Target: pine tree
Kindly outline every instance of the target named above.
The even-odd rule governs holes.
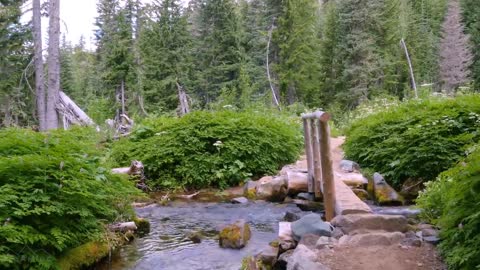
[[[274,39],[279,49],[279,61],[274,70],[278,72],[281,95],[286,98],[287,104],[292,104],[297,101],[312,105],[319,105],[319,88],[320,82],[319,78],[320,70],[319,62],[320,58],[319,52],[318,25],[317,15],[318,5],[318,1],[314,0],[285,0],[282,4],[282,13],[278,20],[278,28],[274,34]]]
[[[472,62],[473,56],[470,48],[469,37],[464,32],[464,27],[462,23],[462,19],[460,9],[460,5],[458,0],[453,0],[449,2],[447,14],[444,22],[442,26],[442,39],[440,45],[440,72],[442,87],[443,90],[450,94],[460,86],[467,84],[469,82],[470,72],[469,68]]]
[[[151,17],[144,23],[144,27],[141,33],[140,48],[143,61],[144,85],[144,91],[145,99],[149,111],[172,111],[178,106],[177,87],[177,83],[185,88],[189,91],[191,87],[191,82],[190,80],[192,67],[191,50],[191,37],[188,31],[187,19],[182,12],[180,1],[176,0],[165,0],[154,3],[151,9]]]
[[[237,89],[241,66],[245,59],[243,50],[241,46],[241,38],[239,18],[234,0],[206,0],[202,4],[199,16],[200,20],[198,27],[200,35],[199,38],[197,64],[199,80],[196,86],[196,92],[205,104],[207,104],[215,100],[223,90],[232,92],[237,96],[241,95]]]
[[[476,91],[480,91],[480,2],[476,0],[462,0],[462,11],[467,33],[470,35],[470,39],[472,44],[472,50],[474,54],[473,62],[471,66],[472,78],[474,81],[474,86]]]

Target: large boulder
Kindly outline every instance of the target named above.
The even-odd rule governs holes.
[[[322,221],[321,216],[317,214],[309,214],[296,221],[291,224],[292,234],[295,241],[299,241],[304,235],[308,234],[312,234],[320,236],[326,236],[330,237],[332,232],[332,228],[330,224],[326,222]]]
[[[364,177],[361,173],[354,173],[356,172],[351,173],[339,172],[335,171],[334,174],[335,178],[337,181],[339,180],[346,184],[348,186],[356,188],[364,188],[368,183],[368,179]]]
[[[283,176],[275,177],[267,176],[260,179],[257,184],[256,189],[256,198],[261,200],[265,200],[273,202],[282,202],[287,195],[287,186],[285,178]]]
[[[222,248],[226,248],[239,249],[243,248],[248,242],[251,237],[251,233],[249,225],[243,220],[239,220],[233,224],[227,226],[222,229],[219,235],[219,243]]]
[[[359,164],[353,161],[347,160],[341,160],[339,166],[341,171],[348,173],[357,172],[361,171],[360,170],[360,168]]]
[[[287,259],[287,270],[329,270],[329,268],[317,261],[317,256],[315,252],[311,250],[307,247],[303,245],[298,245],[294,251]]]
[[[302,192],[308,192],[308,174],[303,172],[297,171],[287,170],[289,171],[286,171],[285,175],[287,182],[287,191],[288,195],[292,195],[292,196]]]
[[[362,247],[373,246],[387,246],[401,243],[405,236],[402,232],[390,232],[374,231],[363,234],[347,235],[342,236],[339,241],[339,245],[358,246]]]
[[[400,195],[387,183],[382,175],[378,173],[374,173],[373,178],[373,191],[376,202],[380,205],[404,205],[404,198]]]
[[[351,234],[352,232],[364,230],[382,230],[388,232],[406,232],[408,228],[408,224],[407,220],[404,216],[398,215],[387,215],[365,214],[352,214],[348,215],[340,215],[331,220],[331,224],[337,228],[341,229],[345,234]]]

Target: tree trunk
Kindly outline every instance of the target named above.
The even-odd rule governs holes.
[[[60,38],[60,0],[49,0],[49,37],[48,60],[48,90],[47,95],[46,118],[46,129],[49,130],[58,128],[58,115],[56,109],[56,105],[58,98],[60,87],[60,50],[59,46]]]
[[[41,13],[40,0],[33,0],[32,4],[33,8],[33,14],[32,23],[33,27],[34,49],[35,80],[35,87],[37,111],[38,118],[39,124],[39,130],[42,131],[46,130],[46,110],[45,97],[44,76],[43,61],[42,50],[41,17]]]

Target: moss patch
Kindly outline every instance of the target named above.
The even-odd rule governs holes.
[[[150,231],[150,227],[151,227],[150,223],[147,219],[141,218],[134,218],[133,222],[134,221],[137,227],[136,233],[140,236],[143,236],[149,233]]]
[[[89,242],[78,247],[72,249],[66,252],[58,261],[59,269],[64,270],[70,270],[81,269],[92,265],[96,263],[108,255],[110,251],[110,247],[108,243],[104,242],[95,241],[93,242]]]

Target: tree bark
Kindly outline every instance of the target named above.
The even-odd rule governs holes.
[[[36,97],[37,113],[39,124],[39,130],[42,131],[46,130],[46,109],[45,98],[44,75],[43,63],[42,48],[41,19],[41,13],[40,0],[33,0],[32,4],[33,12],[32,24],[33,26],[34,50],[35,79],[35,89]]]
[[[56,109],[56,105],[58,98],[60,87],[60,50],[59,46],[60,40],[60,0],[49,0],[49,37],[48,60],[48,88],[47,95],[46,118],[46,129],[49,130],[58,128],[58,115]]]
[[[412,64],[408,50],[408,49],[403,38],[401,40],[401,44],[405,52],[409,67],[410,74],[412,85],[413,91],[414,89],[415,98],[418,98],[418,93],[417,89],[416,82],[415,78]]]

